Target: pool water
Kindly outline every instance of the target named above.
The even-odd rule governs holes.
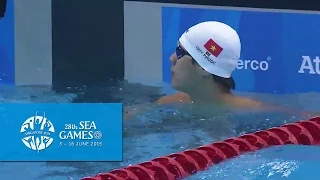
[[[161,156],[206,144],[243,134],[300,120],[307,117],[292,113],[288,114],[274,112],[262,113],[255,113],[251,112],[239,114],[228,114],[207,119],[189,114],[173,107],[154,106],[147,112],[134,117],[134,121],[124,121],[124,162],[102,162],[98,163],[86,162],[43,162],[23,163],[19,162],[9,163],[0,162],[0,180],[78,180],[85,176],[94,175],[100,172],[107,172],[113,169],[118,168],[148,160],[158,156]],[[288,145],[270,148],[243,155],[214,166],[206,171],[200,172],[188,178],[189,180],[208,179],[244,180],[267,179],[313,179],[318,176],[317,169],[320,165],[320,148],[316,146],[302,146]],[[147,86],[118,82],[111,85],[87,86],[60,87],[54,92],[51,87],[0,87],[0,103],[26,103],[49,102],[61,103],[84,102],[123,102],[125,106],[133,104],[153,101],[162,95],[172,91],[172,89]],[[236,93],[245,96],[256,98],[264,102],[299,109],[320,111],[320,107],[317,105],[320,99],[320,94],[314,93],[287,95],[272,95],[248,93]]]

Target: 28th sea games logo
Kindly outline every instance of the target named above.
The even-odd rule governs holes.
[[[101,140],[102,136],[102,132],[98,128],[95,121],[79,121],[75,123],[67,123],[63,124],[64,128],[61,129],[61,126],[56,126],[58,127],[56,130],[53,124],[46,116],[47,115],[39,116],[37,112],[34,116],[30,117],[25,120],[21,127],[20,132],[24,137],[22,137],[22,141],[25,146],[32,150],[40,152],[42,150],[46,149],[53,144],[54,138],[53,133],[56,133],[58,135],[57,139],[55,143],[61,146],[78,147],[82,146],[83,147],[99,147],[103,145]]]
[[[23,142],[25,146],[32,150],[38,151],[39,152],[47,148],[53,143],[54,139],[51,137],[52,133],[55,133],[55,129],[54,126],[50,120],[46,118],[46,115],[40,116],[39,117],[38,112],[36,112],[35,116],[32,116],[26,119],[22,125],[20,131],[25,137],[22,138],[22,142]]]

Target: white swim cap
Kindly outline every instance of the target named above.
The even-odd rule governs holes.
[[[236,67],[239,59],[240,58],[241,44],[239,37],[237,33],[234,29],[227,25],[223,23],[214,21],[210,21],[206,22],[203,22],[193,26],[187,30],[184,34],[182,34],[179,40],[182,45],[203,69],[212,74],[225,78],[229,78]]]

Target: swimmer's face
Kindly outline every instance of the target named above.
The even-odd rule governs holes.
[[[172,87],[183,92],[187,91],[193,87],[198,84],[198,83],[201,79],[201,76],[196,70],[197,67],[192,63],[193,59],[180,43],[179,42],[175,52],[171,55],[170,60],[172,64],[171,68],[172,74],[171,73],[172,79]]]

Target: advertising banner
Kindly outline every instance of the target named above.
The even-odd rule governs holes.
[[[227,24],[234,28],[239,34],[242,45],[242,49],[241,56],[238,62],[237,68],[233,74],[236,84],[236,90],[241,91],[249,91],[265,93],[275,93],[279,94],[290,93],[298,93],[314,91],[320,91],[320,73],[320,54],[319,50],[320,44],[320,35],[317,28],[320,27],[320,14],[311,14],[280,12],[261,11],[209,9],[172,7],[162,7],[162,47],[163,69],[163,77],[164,81],[169,83],[171,77],[170,68],[171,64],[169,60],[170,55],[174,52],[178,39],[182,33],[190,27],[198,23],[205,21],[219,21]]]
[[[2,144],[0,150],[0,161],[122,161],[122,104],[103,104],[98,103],[92,104],[88,103],[78,104],[2,104],[0,111],[3,112],[1,118],[1,125],[0,134],[2,138]]]

